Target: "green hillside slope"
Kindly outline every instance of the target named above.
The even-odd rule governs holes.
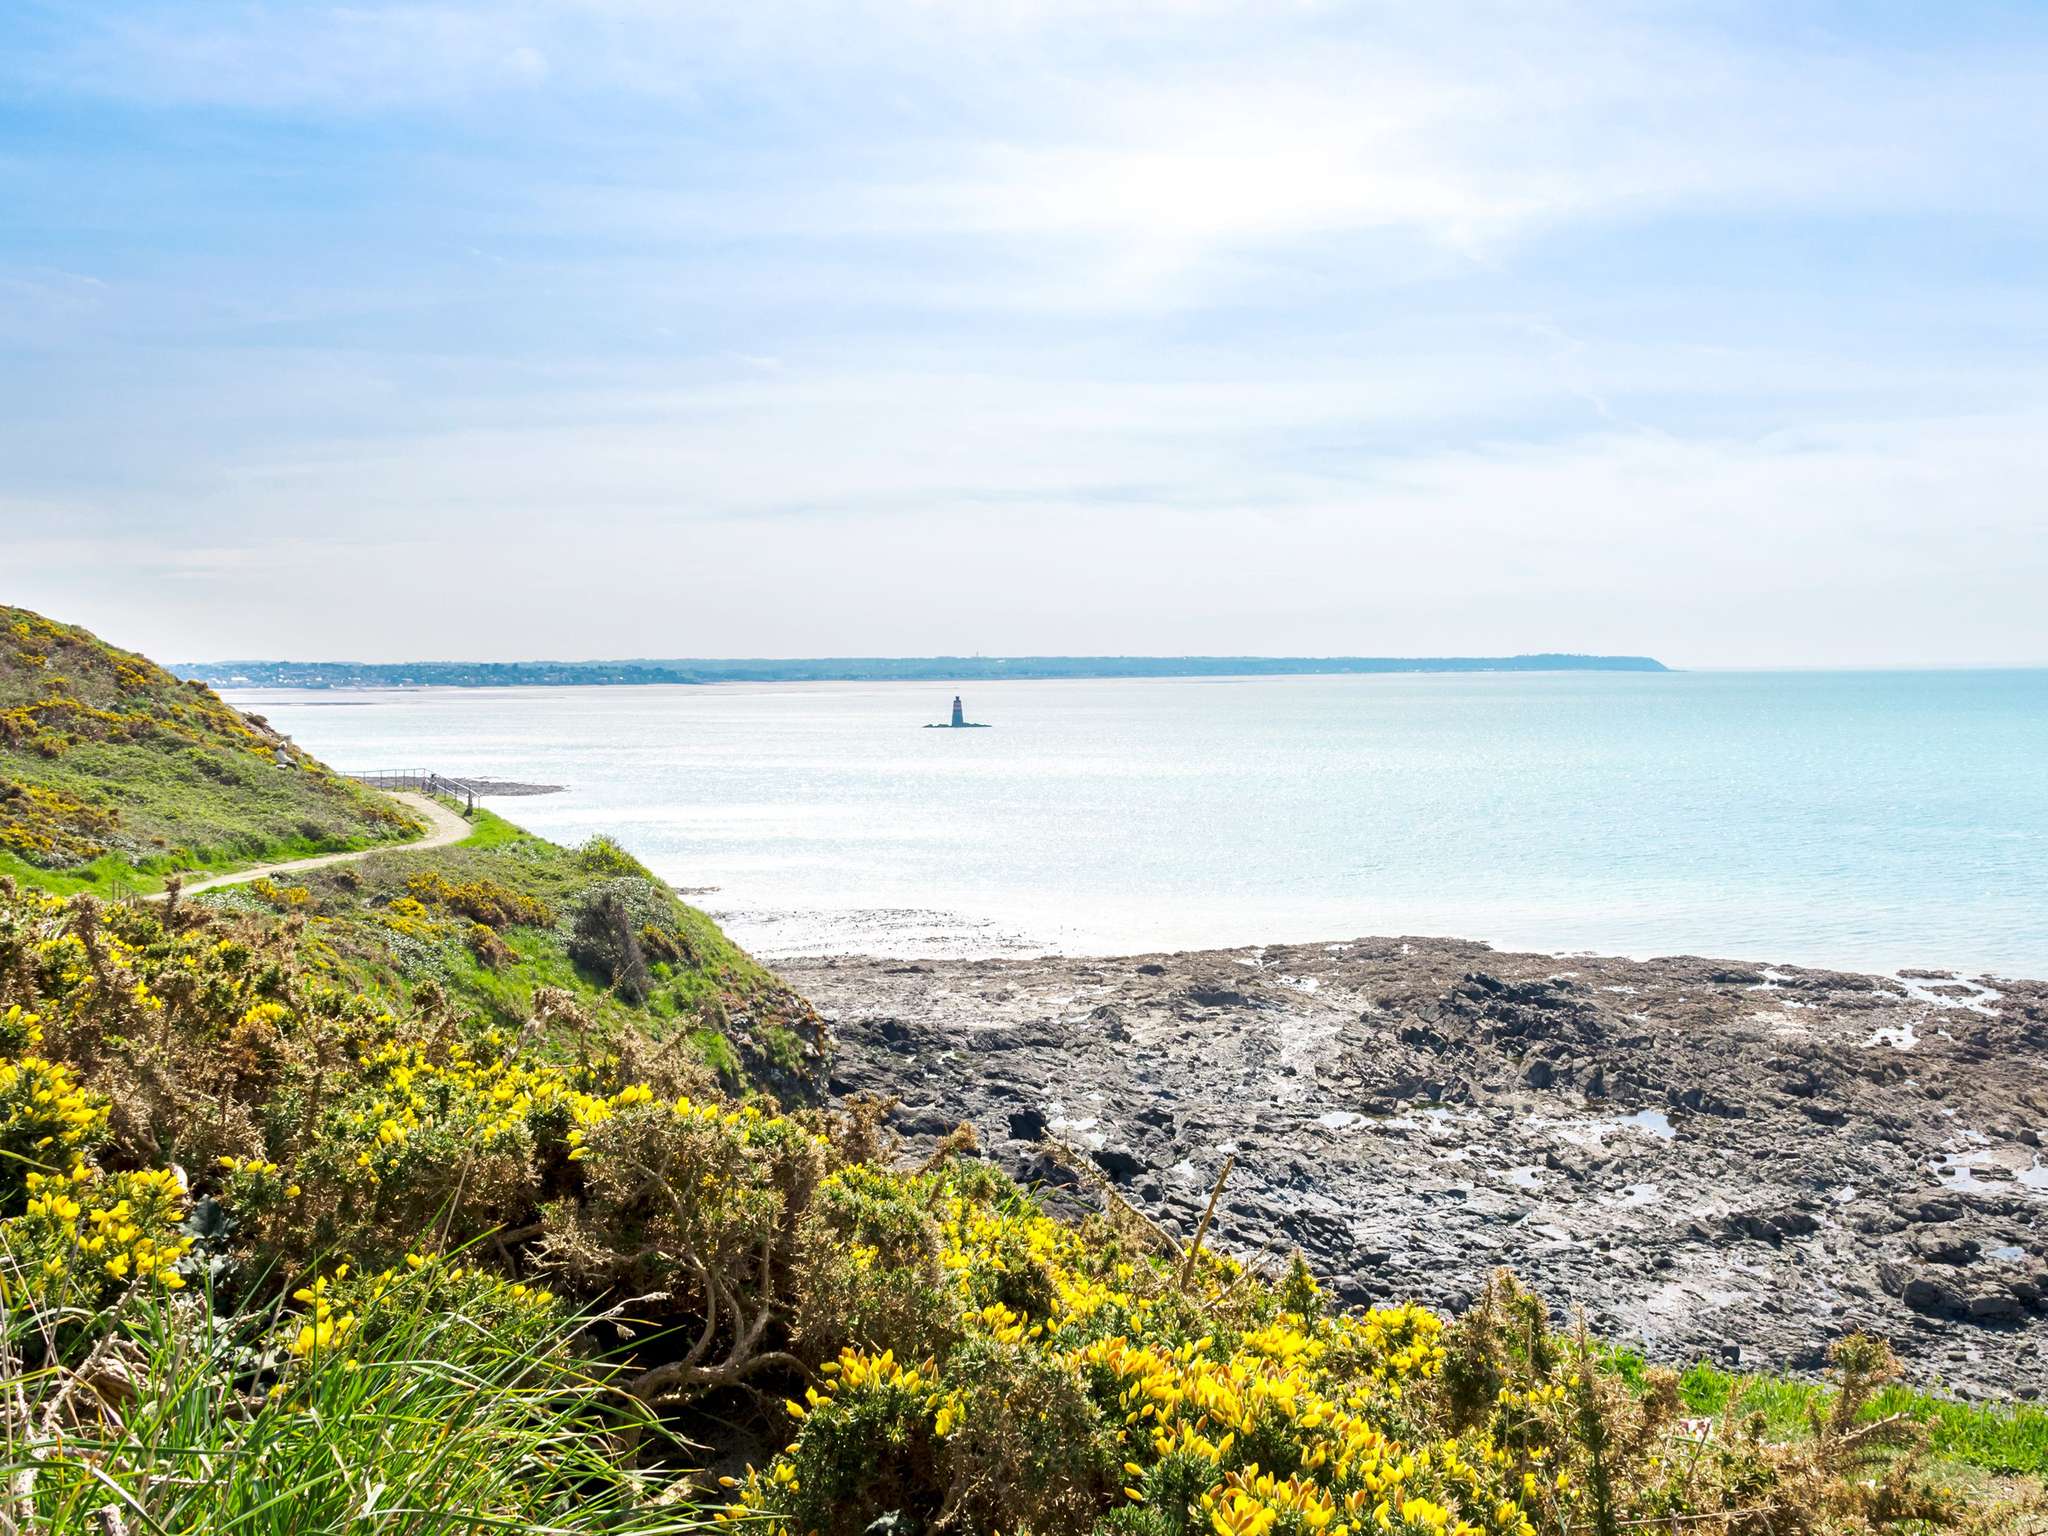
[[[205,686],[181,681],[145,658],[111,647],[82,628],[57,623],[24,609],[0,606],[0,868],[50,888],[116,891],[156,888],[168,871],[219,868],[412,838],[422,830],[408,812],[387,798],[334,775],[259,722],[236,712]]]

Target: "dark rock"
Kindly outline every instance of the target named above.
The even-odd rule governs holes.
[[[1729,1214],[1723,1221],[1724,1230],[1731,1236],[1738,1238],[1746,1237],[1770,1243],[1775,1246],[1782,1242],[1784,1231],[1777,1221],[1759,1213],[1745,1212]]]
[[[1091,1152],[1091,1158],[1113,1182],[1129,1183],[1146,1165],[1126,1146],[1110,1145]]]
[[[1969,1295],[1966,1314],[1974,1322],[2005,1323],[2024,1321],[2027,1314],[2027,1307],[2008,1290],[2002,1288],[1982,1290]]]
[[[790,962],[785,975],[839,1021],[832,1068],[840,1093],[894,1094],[932,1135],[957,1116],[989,1131],[993,1155],[1060,1213],[1101,1209],[1095,1165],[1079,1181],[1047,1158],[1053,1102],[1097,1115],[1109,1137],[1104,1175],[1186,1242],[1229,1144],[1240,1154],[1206,1242],[1242,1258],[1299,1247],[1338,1300],[1456,1305],[1496,1264],[1513,1267],[1559,1308],[1575,1300],[1663,1362],[1703,1358],[1739,1338],[1748,1368],[1814,1371],[1840,1333],[1856,1327],[1891,1336],[1913,1380],[2008,1396],[2038,1376],[2048,1353],[2048,1271],[2040,1260],[2041,1202],[2014,1182],[1957,1192],[1927,1175],[1967,1127],[2008,1133],[2015,1154],[2028,1127],[2048,1132],[2048,984],[2000,978],[1991,1016],[1952,1010],[1927,1022],[1918,1054],[1863,1046],[1873,1030],[1924,1020],[1926,1007],[1890,986],[1804,970],[1764,992],[1728,961],[1503,954],[1463,940],[1401,938],[1270,948],[1255,972],[1237,951],[1096,962],[1050,957],[929,962],[929,976],[858,958]],[[1452,1112],[1331,1128],[1316,1123],[1333,1110],[1390,1112],[1434,1101]],[[1665,1109],[1679,1133],[1672,1141],[1598,1122],[1645,1108]],[[1665,1204],[1616,1197],[1642,1183],[1661,1187]],[[1281,993],[1278,975],[1318,979],[1316,989]],[[1149,1044],[1142,1053],[1110,1037],[1119,1026]],[[2025,1256],[1993,1263],[1983,1251],[2016,1245]]]
[[[1908,1307],[1925,1315],[1951,1317],[1967,1315],[1969,1303],[1963,1292],[1951,1282],[1920,1273],[1907,1280],[1901,1291],[1901,1298]]]
[[[1745,1118],[1749,1112],[1744,1106],[1697,1086],[1682,1092],[1672,1101],[1676,1107],[1719,1118]]]
[[[1010,1135],[1017,1140],[1035,1142],[1044,1139],[1048,1125],[1046,1114],[1036,1108],[1010,1112],[1007,1118]]]
[[[1110,1004],[1101,1004],[1089,1014],[1088,1021],[1097,1028],[1105,1039],[1120,1043],[1128,1042],[1131,1038],[1122,1013]]]
[[[1959,1267],[1973,1263],[1980,1251],[1980,1244],[1975,1240],[1950,1230],[1922,1228],[1911,1233],[1910,1244],[1916,1255],[1927,1262]]]
[[[941,1137],[951,1132],[959,1124],[955,1117],[930,1106],[914,1108],[900,1106],[889,1116],[891,1124],[902,1134],[913,1136]]]
[[[1964,1215],[1964,1205],[1946,1191],[1935,1191],[1901,1198],[1897,1206],[1899,1213],[1914,1223],[1937,1224],[1959,1220]]]
[[[1893,1209],[1870,1202],[1860,1202],[1848,1208],[1846,1219],[1853,1230],[1865,1235],[1881,1236],[1904,1230],[1909,1226],[1908,1218]]]
[[[1021,1172],[1024,1181],[1058,1188],[1076,1186],[1081,1182],[1080,1175],[1047,1151],[1041,1151],[1028,1161]]]

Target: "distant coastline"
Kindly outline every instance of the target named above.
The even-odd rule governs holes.
[[[1658,673],[1671,670],[1651,657],[1538,653],[1503,657],[1277,657],[1243,656],[1123,657],[979,657],[666,660],[364,663],[241,660],[177,665],[177,674],[217,687],[351,688],[674,685],[750,682],[964,681],[1495,672],[1515,673],[1576,671]]]

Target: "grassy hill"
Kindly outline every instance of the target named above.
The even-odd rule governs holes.
[[[1886,1394],[1889,1353],[1875,1340],[1844,1341],[1831,1388],[1679,1374],[1603,1348],[1505,1276],[1461,1319],[1407,1305],[1341,1311],[1298,1260],[1251,1267],[1150,1226],[1102,1185],[1097,1214],[1065,1219],[986,1165],[962,1132],[926,1162],[900,1158],[874,1105],[821,1108],[829,1045],[813,1011],[610,841],[563,849],[483,814],[470,839],[156,903],[55,892],[0,873],[0,1532],[678,1532],[729,1528],[772,1536],[1525,1536],[1648,1529],[1742,1536],[2021,1529],[2048,1455],[2048,1416]],[[153,727],[119,744],[174,759],[193,743]]]
[[[191,904],[218,918],[234,917],[293,936],[294,964],[365,996],[397,1015],[433,1016],[514,1035],[534,1021],[574,1019],[591,1049],[667,1052],[714,1090],[740,1095],[763,1089],[791,1102],[813,1102],[821,1091],[824,1033],[814,1009],[624,851],[603,837],[569,849],[536,837],[481,809],[472,835],[461,844],[429,850],[392,849],[367,859],[216,890]]]
[[[142,657],[112,647],[81,628],[60,624],[23,609],[0,606],[0,868],[50,888],[116,891],[156,889],[171,870],[211,870],[416,837],[422,829],[413,817],[390,799],[337,777],[257,721],[235,711],[204,685],[184,682]]]

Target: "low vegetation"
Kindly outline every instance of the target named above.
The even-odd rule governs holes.
[[[378,857],[310,884],[150,906],[0,889],[0,1348],[21,1388],[0,1415],[14,1528],[92,1531],[109,1505],[156,1529],[536,1528],[636,1531],[742,1521],[792,1533],[869,1531],[1366,1532],[1516,1536],[1685,1518],[1685,1528],[1767,1532],[1934,1528],[1983,1513],[1983,1494],[1941,1482],[1909,1453],[1925,1414],[1893,1410],[1883,1346],[1854,1340],[1838,1354],[1840,1390],[1770,1411],[1556,1331],[1541,1302],[1503,1275],[1469,1316],[1447,1322],[1417,1307],[1333,1310],[1303,1266],[1265,1278],[1207,1250],[1185,1251],[1117,1204],[1080,1226],[1061,1222],[977,1159],[965,1136],[925,1167],[897,1167],[874,1113],[779,1107],[752,1082],[722,1084],[692,1036],[710,1024],[621,1004],[610,979],[570,959],[578,903],[613,894],[617,857],[493,835],[484,847]],[[694,960],[649,964],[650,990],[679,1010],[677,964],[742,1007],[774,1000],[728,946],[677,903]],[[473,957],[472,926],[515,940],[497,971]],[[1984,1460],[1935,1411],[1932,1427],[1957,1461]],[[1982,1448],[2009,1458],[2015,1428]]]
[[[1902,1396],[1881,1342],[1844,1340],[1829,1387],[1674,1374],[1602,1347],[1504,1274],[1461,1319],[1410,1306],[1335,1309],[1301,1261],[1263,1273],[1153,1228],[1106,1190],[1099,1215],[1066,1221],[982,1162],[966,1131],[914,1164],[888,1139],[880,1103],[821,1108],[826,1046],[816,1015],[612,843],[561,849],[481,813],[473,839],[157,903],[113,902],[0,875],[0,1532],[763,1531],[795,1536],[1099,1533],[1103,1536],[1527,1536],[1653,1530],[1755,1536],[2017,1526],[2037,1488],[2039,1419]]]
[[[155,889],[171,871],[211,870],[411,838],[423,829],[401,806],[335,775],[256,721],[230,708],[205,686],[181,681],[146,659],[108,646],[87,632],[17,608],[0,606],[0,870],[60,888],[117,892]]]

